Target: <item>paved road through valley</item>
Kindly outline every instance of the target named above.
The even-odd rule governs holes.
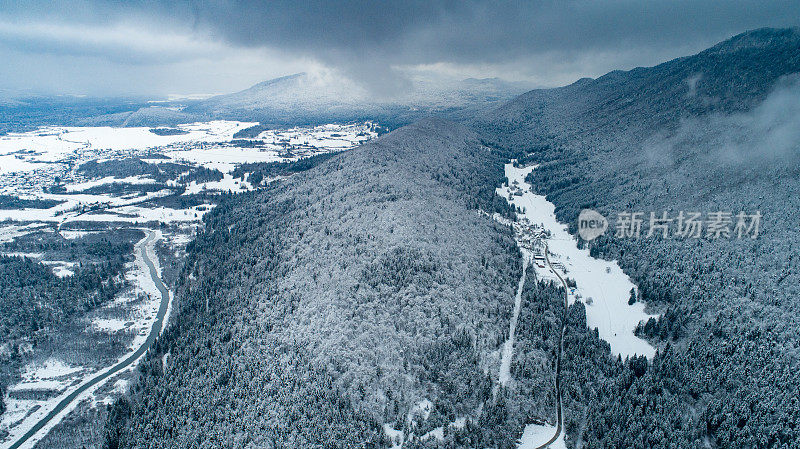
[[[563,421],[562,400],[560,384],[561,361],[563,350],[563,343],[566,326],[566,315],[568,307],[568,287],[565,281],[552,265],[549,258],[549,250],[545,243],[545,258],[548,266],[561,282],[564,289],[564,309],[562,321],[562,326],[559,341],[559,348],[557,360],[555,386],[557,398],[557,427],[555,433],[548,441],[541,445],[535,449],[542,449],[548,447],[557,440],[561,433],[563,428]]]
[[[99,384],[128,367],[140,358],[151,346],[161,331],[169,303],[169,293],[159,276],[154,264],[147,254],[147,245],[155,239],[155,234],[152,230],[144,229],[146,236],[137,246],[148,269],[150,276],[161,294],[161,300],[156,319],[145,342],[135,351],[123,360],[114,365],[109,369],[96,375],[83,383],[74,391],[58,403],[54,409],[41,419],[28,431],[6,449],[16,449],[24,444],[35,435],[61,412],[77,399],[82,393]]]

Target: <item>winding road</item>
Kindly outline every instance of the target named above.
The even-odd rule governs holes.
[[[155,234],[152,230],[142,229],[146,234],[146,238],[139,242],[137,246],[149,271],[150,276],[161,294],[161,300],[156,319],[144,343],[135,351],[127,357],[110,368],[95,375],[81,385],[61,401],[46,415],[37,422],[34,426],[6,449],[17,449],[27,442],[60,413],[77,399],[81,394],[105,381],[112,376],[127,368],[139,359],[150,347],[156,339],[162,329],[169,302],[169,292],[159,276],[154,264],[147,253],[147,247],[155,238]]]
[[[557,425],[555,433],[549,440],[535,449],[540,449],[547,448],[559,438],[563,428],[563,415],[561,387],[560,383],[561,363],[563,348],[563,343],[566,327],[566,317],[568,306],[568,287],[566,282],[558,272],[552,265],[549,258],[549,250],[545,242],[545,259],[550,269],[558,278],[562,284],[564,289],[564,307],[562,321],[562,326],[559,341],[559,349],[557,357],[556,374],[555,385],[557,400]]]

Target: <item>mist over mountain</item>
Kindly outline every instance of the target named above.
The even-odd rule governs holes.
[[[792,399],[800,392],[797,355],[800,267],[795,253],[800,241],[800,232],[796,226],[800,185],[800,142],[795,111],[800,107],[797,74],[800,70],[800,31],[796,29],[760,29],[738,35],[699,54],[670,61],[654,67],[615,72],[558,89],[532,91],[486,114],[475,126],[501,146],[526,155],[525,162],[541,164],[528,179],[555,204],[557,215],[574,230],[580,209],[594,208],[613,220],[621,212],[641,212],[646,225],[650,212],[675,218],[679,211],[759,213],[763,215],[758,239],[656,238],[627,239],[615,236],[614,229],[590,244],[593,255],[617,260],[639,286],[644,302],[661,317],[646,324],[639,331],[660,350],[647,372],[630,382],[599,366],[603,363],[567,355],[576,390],[565,396],[568,436],[591,447],[616,447],[645,435],[662,434],[682,448],[707,442],[714,446],[780,447],[795,444],[800,436],[788,423],[800,418]],[[605,371],[607,376],[588,378],[581,373]],[[655,447],[659,441],[651,437],[643,447]],[[659,404],[653,408],[637,409],[641,403]],[[663,417],[683,417],[667,422]]]
[[[27,131],[53,124],[85,127],[0,136],[3,162],[25,171],[9,171],[4,190],[24,186],[23,194],[1,194],[2,299],[13,312],[3,315],[0,348],[0,442],[22,446],[31,421],[48,424],[35,400],[54,400],[85,380],[80,369],[52,361],[65,355],[99,370],[134,351],[125,338],[147,337],[136,359],[103,385],[105,392],[80,403],[36,448],[269,448],[718,449],[731,448],[790,449],[800,444],[800,28],[760,28],[738,34],[705,50],[648,67],[614,71],[557,88],[539,89],[498,79],[413,79],[381,92],[324,72],[299,73],[264,81],[242,91],[201,99],[169,100],[38,96],[0,90],[0,131]],[[589,242],[578,231],[578,215],[587,208],[609,220],[608,231]],[[685,213],[700,215],[698,234],[683,233]],[[623,217],[639,213],[641,232],[626,234]],[[130,282],[154,288],[132,291],[129,305],[117,296]],[[759,217],[755,233],[740,235],[743,216]],[[34,374],[33,353],[43,369],[60,372],[45,380]],[[617,336],[648,350],[621,352]],[[225,34],[249,41],[259,34],[236,29]],[[93,345],[107,352],[99,362],[86,355]],[[62,345],[61,335],[81,335],[78,345]],[[226,21],[263,24],[240,18],[244,7]],[[607,299],[622,284],[620,305]],[[149,310],[136,305],[159,294]],[[440,10],[429,10],[438,31]],[[583,47],[577,34],[566,48]],[[627,329],[614,319],[634,317]]]
[[[360,85],[339,77],[299,73],[262,82],[242,91],[213,97],[203,100],[151,100],[140,98],[98,98],[34,96],[12,91],[0,96],[0,129],[22,131],[38,124],[56,123],[61,125],[134,127],[139,126],[172,126],[182,123],[212,120],[258,121],[263,123],[281,125],[318,124],[372,120],[394,128],[428,117],[436,116],[454,119],[465,119],[488,106],[500,104],[527,90],[527,83],[508,82],[496,78],[484,79],[467,79],[455,82],[443,80],[421,80],[409,82],[403,90],[383,93],[371,92]]]
[[[694,56],[578,82],[564,88],[531,91],[465,122],[471,130],[444,120],[428,120],[405,127],[257,194],[231,198],[212,213],[188,263],[180,289],[182,308],[178,321],[148,360],[139,391],[109,424],[110,442],[126,447],[187,444],[202,433],[248,445],[346,446],[388,447],[387,432],[404,431],[408,447],[514,447],[526,423],[556,422],[556,401],[548,374],[558,359],[558,329],[564,323],[561,377],[566,447],[792,447],[800,438],[795,424],[800,418],[797,343],[800,339],[800,262],[795,255],[800,239],[796,224],[800,201],[800,153],[794,112],[800,105],[795,75],[800,69],[800,32],[766,29],[741,34]],[[758,239],[620,238],[611,231],[588,245],[593,256],[617,260],[639,288],[638,297],[655,316],[635,330],[658,350],[651,361],[643,357],[617,358],[586,322],[586,305],[578,300],[561,315],[562,290],[547,282],[525,283],[511,386],[492,388],[493,355],[505,337],[509,287],[518,271],[508,233],[483,212],[514,215],[492,200],[491,186],[499,184],[503,164],[512,158],[540,165],[527,179],[555,205],[558,217],[572,228],[581,208],[594,208],[611,218],[621,211],[760,211],[764,218]],[[253,90],[200,103],[215,114],[258,110],[286,84],[301,88],[302,76],[254,86]],[[431,415],[418,416],[421,399],[430,400]],[[282,432],[287,413],[298,424]],[[443,427],[441,438],[423,437]],[[202,411],[219,410],[212,420]],[[262,408],[282,411],[264,416]],[[230,429],[247,429],[236,438]],[[451,425],[463,417],[465,428]]]
[[[404,90],[381,93],[370,91],[359,85],[342,79],[304,73],[300,73],[259,83],[244,91],[214,97],[189,105],[183,112],[208,117],[242,120],[256,120],[269,123],[315,122],[329,120],[350,120],[367,119],[405,123],[430,115],[442,115],[450,117],[463,117],[470,112],[508,100],[525,91],[525,84],[508,82],[497,79],[469,79],[453,82],[424,80],[410,81]]]

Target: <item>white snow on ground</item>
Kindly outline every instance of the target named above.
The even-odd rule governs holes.
[[[0,174],[24,171],[31,171],[41,167],[40,165],[23,160],[13,155],[0,155]]]
[[[72,367],[56,359],[47,359],[42,365],[30,364],[25,366],[22,375],[23,382],[33,382],[38,380],[47,379],[70,375],[81,371],[81,367]]]
[[[58,194],[42,193],[38,196],[43,199],[52,199],[64,202],[49,209],[36,209],[30,208],[14,210],[0,210],[0,220],[13,220],[17,222],[39,222],[62,223],[68,221],[83,220],[91,211],[140,203],[152,199],[171,194],[170,190],[165,189],[157,192],[149,192],[141,196],[129,197],[121,197],[105,194]]]
[[[92,231],[67,230],[60,230],[60,235],[64,238],[69,240],[81,238],[94,232]]]
[[[523,260],[523,270],[515,297],[515,303],[512,317],[509,329],[509,338],[503,345],[501,363],[499,373],[499,380],[500,384],[505,386],[511,379],[510,369],[513,356],[513,350],[515,338],[515,331],[522,302],[522,294],[526,276],[527,269],[529,262],[527,256]]]
[[[96,318],[92,320],[92,328],[97,331],[103,332],[107,332],[112,333],[126,328],[125,324],[130,321],[114,318]]]
[[[496,192],[524,211],[521,215],[532,224],[541,226],[551,234],[545,238],[550,254],[551,264],[563,264],[562,276],[574,279],[578,288],[569,294],[570,304],[579,298],[583,300],[586,309],[587,323],[590,328],[598,328],[600,338],[609,343],[613,354],[625,357],[637,354],[652,357],[656,350],[648,343],[632,334],[638,323],[653,316],[644,312],[644,304],[640,302],[628,305],[631,289],[636,287],[615,261],[608,261],[591,257],[587,249],[577,249],[577,241],[568,231],[567,225],[557,222],[554,205],[543,196],[533,193],[525,178],[535,167],[516,168],[512,163],[505,166],[505,173],[511,185],[516,182],[521,190],[522,195],[514,195],[510,186],[499,187]],[[537,277],[556,280],[555,276],[548,267],[533,264]]]
[[[383,430],[385,435],[392,445],[391,449],[402,449],[406,439],[404,431],[400,430],[396,430],[392,424],[387,423],[383,425]],[[420,418],[428,419],[426,413],[429,415],[432,405],[427,399],[412,408],[408,415],[409,422],[416,412]],[[419,437],[419,441],[423,441],[434,438],[440,441],[444,441],[444,426],[439,426]],[[461,417],[450,423],[447,427],[454,429],[463,429],[466,424],[466,417]],[[415,438],[413,430],[409,438]]]
[[[156,221],[164,223],[183,222],[192,222],[201,220],[203,215],[211,209],[211,204],[191,207],[186,209],[178,209],[163,207],[150,208],[135,206],[127,206],[115,208],[104,213],[91,213],[69,218],[63,221],[66,223],[74,221],[103,222],[113,222],[144,223],[152,221]]]
[[[404,432],[394,429],[391,424],[384,424],[383,427],[384,433],[392,444],[391,449],[402,449],[404,441]]]
[[[129,385],[129,380],[125,379],[120,379],[115,382],[114,387],[114,391],[118,393],[123,393],[127,392]]]
[[[43,162],[54,162],[62,160],[64,156],[83,148],[92,148],[109,152],[133,149],[145,149],[195,141],[214,142],[222,142],[231,140],[234,133],[255,123],[223,121],[207,122],[181,125],[177,127],[189,133],[163,136],[152,133],[148,127],[43,127],[36,131],[23,133],[10,133],[0,138],[0,155],[12,154],[22,156],[27,160]]]
[[[52,267],[53,272],[56,276],[61,278],[74,275],[74,270],[72,269],[76,264],[75,262],[59,261],[43,261],[44,264]]]
[[[157,182],[156,180],[141,176],[130,176],[124,178],[106,177],[88,181],[68,184],[66,187],[67,192],[79,192],[94,187],[104,185],[117,183],[120,184],[153,184]]]
[[[189,149],[170,151],[163,153],[178,162],[186,162],[212,169],[216,169],[224,173],[228,173],[234,170],[237,165],[245,163],[258,162],[272,162],[285,160],[285,158],[280,156],[276,151],[271,150],[265,151],[259,148],[214,147],[193,147]]]
[[[22,435],[36,420],[31,420],[30,415],[43,416],[47,412],[42,412],[48,405],[52,408],[55,404],[54,400],[16,399],[10,397],[11,394],[29,391],[42,391],[46,390],[59,392],[63,392],[83,374],[84,370],[79,367],[71,367],[56,359],[48,359],[42,364],[30,364],[25,366],[21,375],[22,380],[18,383],[9,387],[5,401],[8,409],[0,418],[0,429],[10,429],[13,435]],[[12,428],[10,427],[24,419],[21,423]],[[39,409],[31,413],[38,405]]]
[[[550,439],[555,433],[557,427],[546,424],[540,425],[536,424],[530,424],[525,427],[522,437],[521,437],[519,442],[518,449],[535,449],[550,440]],[[566,449],[564,438],[564,432],[562,431],[559,436],[549,447],[552,449]]]
[[[195,194],[205,191],[234,192],[233,193],[252,190],[250,183],[232,177],[229,173],[225,173],[223,179],[219,181],[214,181],[202,183],[198,183],[194,181],[190,182],[186,187],[184,195]]]
[[[427,399],[423,399],[411,407],[406,417],[407,425],[412,429],[409,438],[413,437],[415,425],[414,424],[417,419],[423,421],[428,419],[433,408],[433,403]],[[388,423],[383,425],[384,434],[391,440],[393,449],[401,449],[405,441],[405,435],[403,431],[394,429],[393,425]],[[435,430],[419,438],[424,439],[428,437],[437,436],[439,433]],[[442,434],[443,439],[443,429]]]
[[[444,440],[444,429],[441,425],[420,437],[421,440],[424,441],[431,438],[434,438],[440,441]]]
[[[87,194],[75,193],[97,186],[112,183],[145,184],[154,181],[142,175],[117,178],[85,179],[75,168],[91,159],[99,161],[135,157],[154,163],[165,162],[179,162],[221,170],[226,176],[220,181],[188,184],[186,193],[197,193],[202,191],[235,192],[253,189],[249,183],[233,179],[229,174],[240,163],[290,161],[317,154],[348,149],[376,136],[371,123],[266,130],[256,139],[240,139],[253,141],[254,146],[244,145],[238,147],[231,143],[236,132],[255,123],[224,121],[213,121],[176,126],[188,134],[162,136],[152,133],[149,128],[75,127],[42,127],[36,131],[0,136],[0,193],[19,197],[57,200],[63,202],[49,209],[0,210],[0,221],[62,223],[75,220],[140,222],[164,217],[167,221],[199,221],[201,214],[179,214],[172,211],[151,212],[139,218],[89,214],[88,211],[105,210],[125,205],[132,205],[169,194],[170,190],[120,196],[115,194]],[[59,178],[67,193],[49,193],[47,187],[57,184]],[[7,241],[12,236],[0,229],[0,241]],[[177,185],[177,179],[167,181],[173,186]],[[147,156],[158,154],[161,158]]]
[[[146,340],[148,331],[152,328],[153,322],[155,321],[161,299],[161,294],[152,278],[150,276],[150,271],[141,255],[141,251],[137,248],[135,256],[135,260],[133,269],[128,271],[126,277],[131,284],[137,286],[136,294],[142,294],[146,295],[147,299],[140,307],[137,313],[138,316],[132,329],[137,331],[136,335],[133,341],[128,347],[132,349],[138,348]],[[154,239],[145,247],[148,255],[154,265],[159,276],[161,276],[161,269],[158,258],[155,253],[155,246],[156,242],[163,238],[161,231],[151,231],[156,234]],[[167,318],[164,318],[164,326],[166,326]]]
[[[328,124],[310,128],[293,128],[286,130],[265,130],[257,138],[270,144],[278,146],[288,145],[331,148],[336,149],[346,149],[359,145],[375,135],[368,131],[368,124],[340,125]]]
[[[19,237],[42,229],[48,227],[48,224],[36,223],[34,224],[19,225],[13,224],[8,224],[0,225],[0,243],[10,242]]]
[[[9,388],[10,391],[17,388],[24,388],[25,385],[50,385],[41,381],[63,380],[65,388],[57,396],[44,400],[19,400],[7,398],[8,411],[1,416],[0,428],[8,430],[9,434],[5,442],[15,441],[50,411],[76,388],[95,375],[108,371],[119,362],[123,360],[146,340],[148,330],[152,327],[160,302],[160,293],[152,279],[140,251],[141,246],[137,244],[135,250],[135,261],[126,276],[136,287],[136,292],[147,293],[148,299],[138,308],[132,329],[139,331],[129,346],[129,351],[120,355],[117,361],[102,370],[90,371],[68,366],[56,360],[49,360],[43,365],[26,367],[22,382]],[[101,382],[84,392],[21,447],[26,449],[31,448],[48,432],[80,403],[87,398],[93,397],[94,392],[105,382]],[[160,276],[161,271],[154,249],[155,244],[161,237],[160,231],[151,231],[156,233],[155,238],[145,247]],[[122,373],[133,369],[137,363],[133,363]]]
[[[428,399],[424,399],[413,406],[409,412],[408,417],[408,421],[411,422],[416,418],[420,418],[423,420],[427,420],[432,410],[433,406],[432,402]]]
[[[24,252],[2,252],[1,254],[8,257],[20,257],[32,259],[39,259],[43,255],[42,253]]]

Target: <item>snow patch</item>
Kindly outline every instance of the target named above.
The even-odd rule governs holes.
[[[528,424],[525,428],[518,445],[518,449],[534,449],[538,448],[552,438],[556,431],[556,427],[548,424]],[[552,449],[567,449],[564,440],[564,432],[562,431],[559,435],[559,437],[548,447]]]
[[[635,336],[633,332],[639,323],[655,316],[644,312],[644,304],[640,302],[629,305],[630,290],[635,288],[633,282],[621,269],[616,261],[608,261],[591,257],[587,248],[578,250],[576,238],[569,234],[567,226],[557,221],[553,204],[547,201],[545,196],[535,194],[525,178],[536,166],[520,168],[508,163],[504,169],[510,185],[498,188],[496,192],[522,211],[518,216],[532,227],[542,231],[536,238],[546,243],[551,264],[556,266],[562,277],[568,277],[576,281],[577,288],[570,291],[568,297],[570,303],[583,298],[586,311],[587,324],[591,328],[597,328],[601,338],[609,343],[613,354],[626,357],[638,354],[651,358],[656,351],[648,342]],[[537,277],[558,282],[555,274],[545,263],[533,263]],[[536,261],[537,255],[529,242],[520,241],[520,245],[526,257]],[[531,236],[520,236],[527,239]]]
[[[112,333],[122,330],[126,328],[126,323],[131,321],[129,321],[113,318],[96,318],[92,320],[92,328],[97,331],[101,332],[105,332]]]

